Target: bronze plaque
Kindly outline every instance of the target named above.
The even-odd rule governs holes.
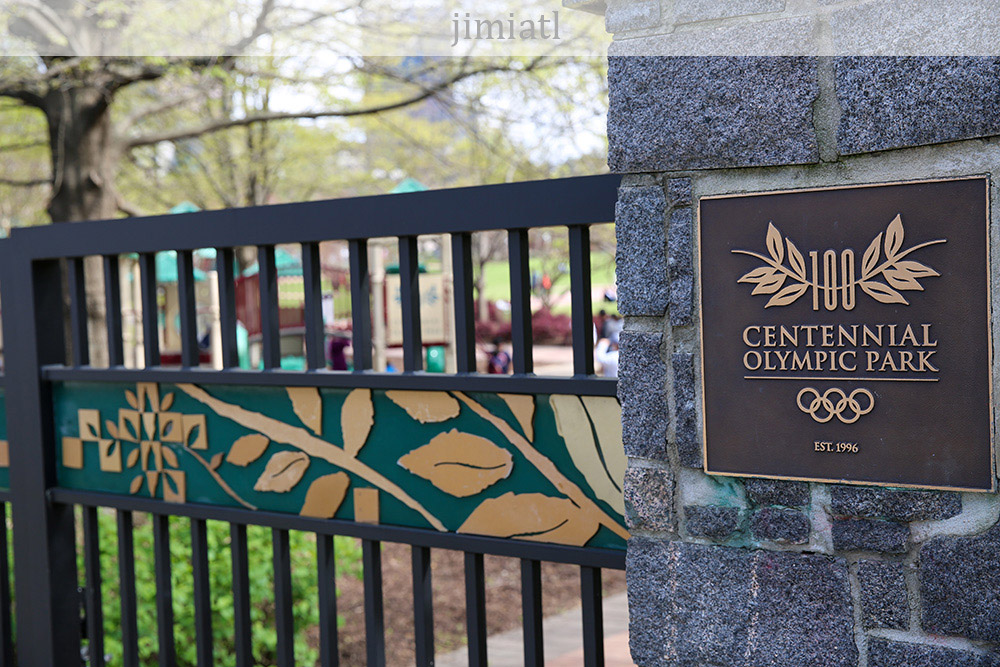
[[[994,489],[992,439],[990,310],[988,278],[988,178],[976,178],[701,198],[699,220],[705,471],[714,474],[987,491]]]

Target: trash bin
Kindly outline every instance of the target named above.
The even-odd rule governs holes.
[[[445,348],[442,346],[427,346],[425,354],[425,368],[427,372],[441,373],[445,372]]]

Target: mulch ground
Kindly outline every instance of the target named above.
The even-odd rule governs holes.
[[[409,546],[383,543],[382,561],[387,664],[392,666],[414,665],[411,559]],[[464,560],[461,552],[433,550],[432,571],[436,654],[441,655],[462,647],[466,642],[464,578]],[[485,564],[488,633],[492,635],[517,628],[521,623],[520,561],[516,559],[486,556]],[[341,665],[366,665],[363,586],[360,580],[338,578],[338,614],[344,622],[339,631]],[[542,566],[544,616],[572,609],[580,605],[579,567],[544,562]],[[604,595],[620,592],[625,589],[625,576],[623,571],[603,570]]]

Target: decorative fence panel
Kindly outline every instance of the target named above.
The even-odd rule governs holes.
[[[412,546],[415,651],[418,664],[433,664],[434,637],[430,566],[433,547],[464,551],[469,664],[486,665],[484,553],[521,558],[525,664],[542,665],[540,561],[581,565],[581,598],[586,626],[581,640],[587,665],[603,664],[600,567],[624,568],[625,524],[621,487],[625,464],[615,380],[593,376],[589,226],[612,221],[618,178],[604,176],[548,181],[17,230],[4,245],[3,290],[5,354],[13,393],[9,395],[11,489],[0,496],[13,502],[19,665],[104,664],[107,631],[121,648],[113,664],[140,665],[136,564],[133,512],[151,513],[156,584],[157,661],[176,664],[171,576],[170,516],[190,517],[197,664],[213,665],[213,633],[233,632],[236,665],[252,665],[247,525],[271,527],[277,665],[295,664],[289,530],[314,532],[317,546],[320,663],[337,664],[337,632],[332,535],[348,535],[362,539],[368,665],[385,664],[380,542],[401,542]],[[552,226],[568,226],[573,328],[573,377],[534,376],[527,230]],[[504,229],[509,251],[513,376],[476,375],[471,233]],[[458,374],[423,373],[417,235],[450,234]],[[368,266],[368,238],[397,237],[403,340],[403,373],[372,372],[372,288]],[[319,241],[348,241],[355,370],[325,371]],[[275,244],[302,244],[306,371],[282,370]],[[237,369],[234,248],[258,247],[262,370]],[[199,368],[193,250],[215,248],[223,370]],[[176,251],[182,366],[160,366],[155,252]],[[213,628],[206,524],[210,519],[231,523],[233,628]],[[109,369],[89,365],[84,257],[103,256]],[[137,252],[143,366],[124,368],[119,255]],[[98,507],[116,512],[118,581],[102,581]],[[101,596],[110,589],[120,598],[121,624],[105,629]],[[0,425],[0,482],[6,482],[6,429]],[[68,345],[61,323],[68,306]],[[11,617],[0,608],[0,626]]]

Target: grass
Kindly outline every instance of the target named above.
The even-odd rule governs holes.
[[[492,301],[510,299],[510,283],[509,264],[504,260],[487,262],[484,268],[485,276],[485,283],[484,288],[487,298]],[[591,280],[593,286],[615,286],[615,268],[614,257],[602,252],[591,252]],[[569,290],[569,278],[568,274],[560,278],[553,287],[558,294]],[[537,258],[529,258],[529,266],[531,270],[541,272],[542,261]]]

